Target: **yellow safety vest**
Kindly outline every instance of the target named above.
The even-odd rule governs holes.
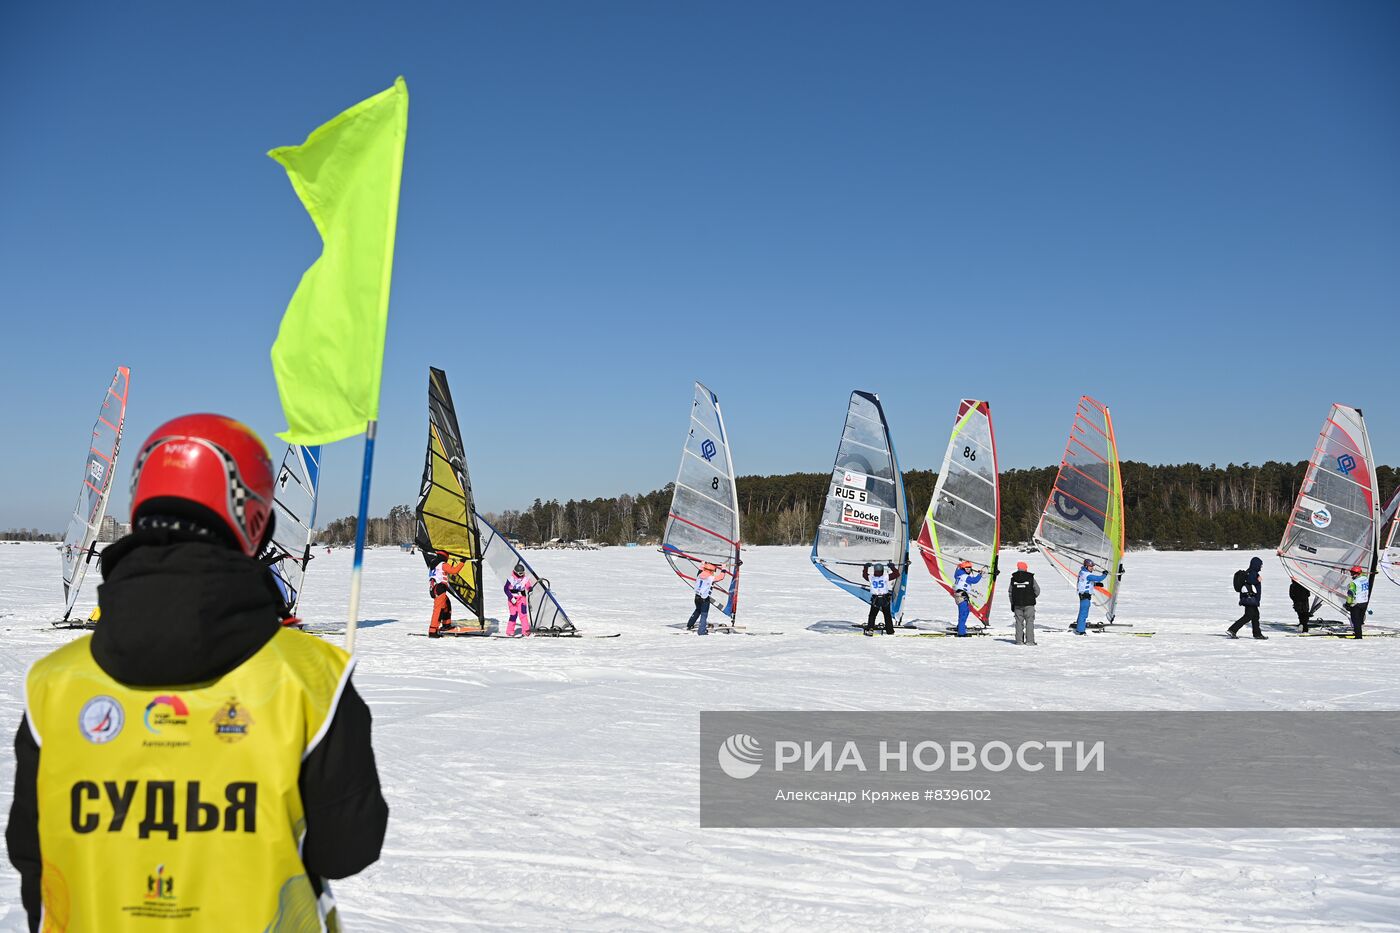
[[[322,739],[354,664],[344,651],[309,634],[283,629],[238,668],[211,682],[163,688],[127,687],[104,673],[91,656],[90,636],[76,640],[35,663],[27,678],[27,716],[39,750],[38,817],[43,867],[44,931],[318,931],[336,926],[333,911],[324,916],[298,853],[306,822],[298,784],[301,762]]]

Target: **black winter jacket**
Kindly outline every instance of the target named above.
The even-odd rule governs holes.
[[[92,639],[92,656],[103,671],[124,684],[141,687],[176,686],[217,679],[251,657],[279,630],[281,599],[267,567],[221,545],[166,531],[141,531],[107,548],[100,556],[104,582],[98,591],[102,619]],[[339,879],[358,873],[379,858],[389,812],[381,793],[371,741],[371,714],[351,682],[347,683],[325,737],[301,765],[299,785],[305,808],[306,830],[301,857],[319,895],[321,879]],[[15,736],[16,776],[6,839],[10,861],[21,875],[21,896],[31,930],[39,929],[41,865],[36,786],[40,752],[23,718]]]
[[[1239,599],[1239,605],[1247,607],[1259,607],[1262,589],[1260,574],[1263,564],[1260,558],[1255,557],[1251,559],[1246,575],[1245,583],[1240,592]]]

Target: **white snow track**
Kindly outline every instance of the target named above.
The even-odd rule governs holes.
[[[1037,647],[1012,646],[1006,596],[997,592],[991,638],[866,638],[821,622],[864,621],[859,604],[824,581],[801,548],[749,548],[745,554],[745,625],[784,636],[681,638],[667,624],[685,621],[693,601],[650,547],[540,554],[581,632],[623,632],[617,639],[418,639],[403,636],[427,628],[421,557],[383,548],[367,554],[356,683],[373,710],[379,767],[392,813],[383,859],[362,875],[335,885],[350,932],[416,930],[1052,930],[1382,930],[1400,925],[1400,831],[701,830],[698,826],[697,730],[699,709],[961,709],[984,709],[1139,710],[1400,709],[1400,639],[1272,638],[1265,642],[1217,637],[1240,612],[1229,581],[1251,552],[1130,553],[1118,620],[1157,633],[1153,638],[1076,637],[1064,631],[1076,608],[1073,590],[1044,568]],[[10,739],[21,715],[23,671],[39,655],[83,633],[48,628],[64,611],[52,544],[0,545],[0,727],[4,727],[0,806],[8,811],[13,764]],[[346,608],[350,552],[341,549],[312,561],[300,608],[308,622],[341,623]],[[903,614],[930,627],[952,621],[952,604],[931,580],[914,575]],[[1263,616],[1270,635],[1293,631],[1284,575],[1265,553]],[[16,875],[0,864],[0,930],[23,928]],[[1400,629],[1400,594],[1378,585],[1372,624]],[[486,575],[486,612],[504,618],[500,582]],[[1020,555],[1008,548],[1001,563],[1011,568]],[[95,586],[74,611],[87,614]]]

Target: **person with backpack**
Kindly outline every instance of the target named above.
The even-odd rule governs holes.
[[[873,637],[877,615],[883,613],[885,622],[884,629],[885,634],[894,635],[894,626],[891,613],[892,598],[896,581],[899,577],[899,570],[892,564],[888,565],[889,574],[886,573],[886,564],[866,564],[863,568],[863,576],[870,586],[870,609],[864,633]]]
[[[1040,594],[1040,587],[1034,576],[1028,569],[1027,562],[1017,562],[1017,569],[1010,579],[1009,596],[1015,622],[1015,644],[1036,645],[1034,630],[1035,608],[1037,599]]]
[[[1239,595],[1239,603],[1244,609],[1243,615],[1228,628],[1227,633],[1229,638],[1237,638],[1237,632],[1247,623],[1252,625],[1253,638],[1262,640],[1268,637],[1261,632],[1259,610],[1262,588],[1260,574],[1264,562],[1258,557],[1253,557],[1247,570],[1237,571],[1234,578],[1234,586]]]
[[[1361,639],[1363,626],[1368,609],[1371,579],[1361,566],[1353,566],[1350,570],[1352,578],[1348,585],[1346,604],[1349,612],[1355,639]]]
[[[133,532],[101,552],[100,627],[39,659],[26,676],[23,714],[15,739],[15,772],[6,841],[30,928],[81,930],[322,930],[339,928],[327,879],[349,878],[379,859],[388,817],[371,744],[371,713],[351,680],[355,659],[330,642],[281,625],[281,593],[257,556],[273,532],[274,468],[260,439],[246,425],[218,415],[196,414],[172,419],[156,429],[137,454],[131,496]]]
[[[1310,631],[1310,620],[1313,612],[1312,607],[1313,595],[1307,588],[1294,579],[1289,586],[1289,596],[1303,634]],[[1236,589],[1240,589],[1238,583]]]

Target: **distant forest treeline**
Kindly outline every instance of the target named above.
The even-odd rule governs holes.
[[[1157,465],[1122,462],[1128,544],[1170,550],[1224,547],[1259,548],[1277,546],[1307,464],[1270,462],[1259,465],[1202,466],[1197,464]],[[528,544],[539,544],[554,539],[587,539],[600,544],[659,541],[672,497],[669,486],[643,494],[565,501],[536,499],[528,509],[486,515],[499,530]],[[797,473],[782,476],[740,476],[737,481],[744,544],[789,545],[812,541],[830,478],[829,473]],[[1004,470],[1000,477],[1003,544],[1029,542],[1058,467]],[[407,542],[413,539],[413,506],[399,505],[385,518],[371,519],[366,538],[372,545]],[[936,480],[934,471],[916,470],[904,474],[911,511],[911,536],[918,532]],[[356,520],[352,516],[328,524],[317,536],[322,543],[352,544]],[[1386,502],[1400,481],[1400,470],[1381,466],[1377,468]]]

